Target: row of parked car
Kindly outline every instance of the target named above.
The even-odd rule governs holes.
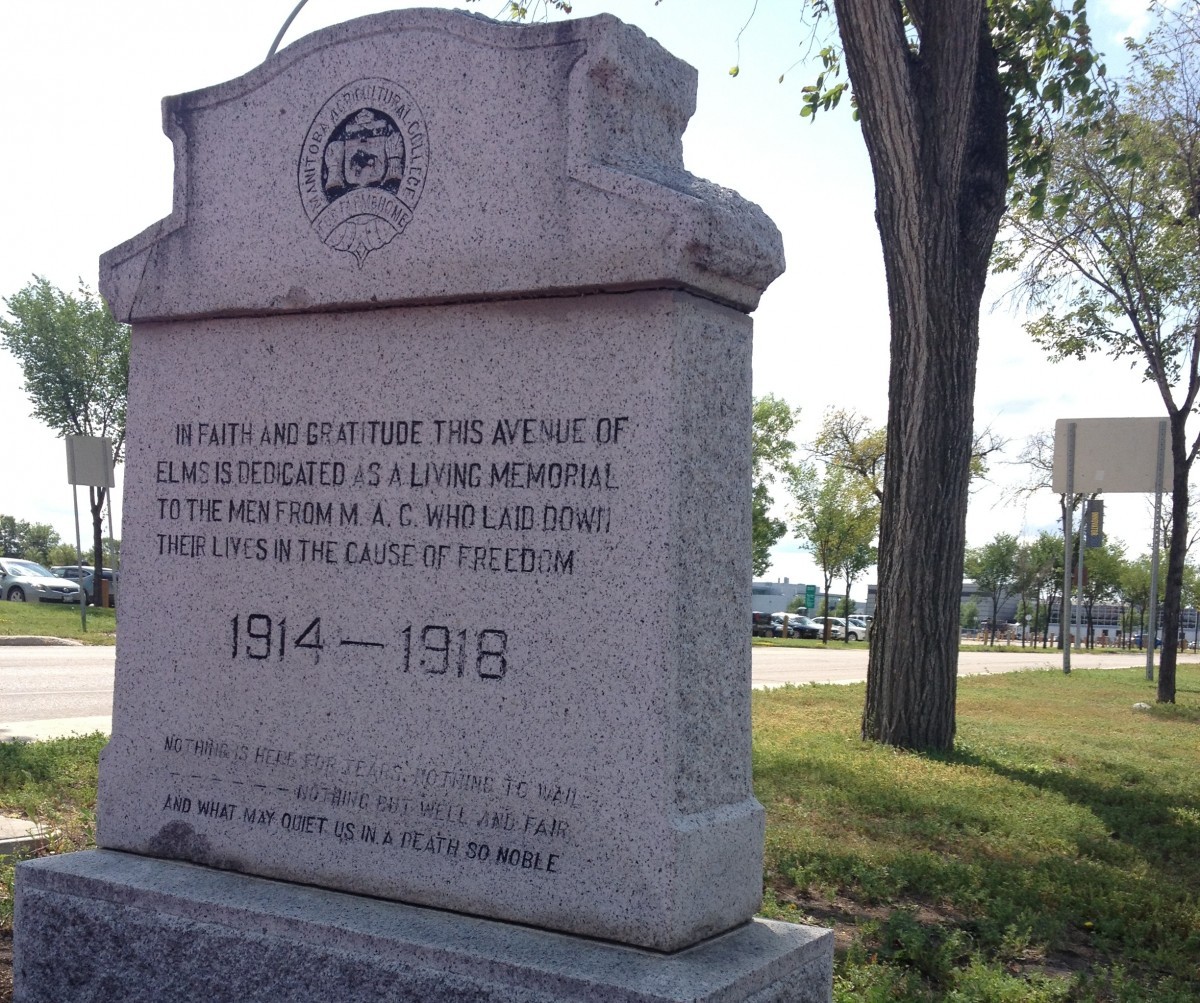
[[[56,566],[49,568],[30,560],[0,557],[0,598],[8,601],[29,602],[79,603],[82,599],[90,604],[96,602],[96,594],[93,569],[75,566]],[[107,582],[108,606],[115,607],[117,575],[112,569],[101,568],[101,578]]]
[[[797,614],[786,614],[787,637],[815,639],[824,637],[825,623],[829,623],[831,640],[839,640],[845,638],[852,641],[869,640],[872,620],[871,616],[829,617],[810,618]],[[752,636],[784,637],[784,613],[763,613],[755,611],[752,615]]]

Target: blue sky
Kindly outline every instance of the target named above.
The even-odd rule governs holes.
[[[638,26],[700,71],[697,111],[684,137],[685,163],[693,173],[734,189],[763,207],[783,232],[789,270],[766,292],[755,316],[754,393],[775,393],[802,410],[796,441],[811,440],[827,407],[851,407],[881,424],[887,412],[888,324],[882,262],[873,216],[873,187],[860,134],[847,114],[836,112],[815,123],[799,117],[800,89],[811,77],[799,61],[810,45],[790,0],[576,0],[575,16],[608,11]],[[12,295],[36,273],[65,288],[96,283],[98,256],[170,212],[173,155],[161,128],[160,99],[241,75],[262,60],[295,0],[212,0],[188,5],[149,0],[41,0],[36,4],[6,4],[0,16],[0,112],[9,155],[0,159],[0,191],[5,192],[5,240],[0,251],[0,296]],[[1027,436],[1052,428],[1056,418],[1159,414],[1163,404],[1126,364],[1099,359],[1050,366],[1021,328],[1021,316],[1000,301],[1006,286],[997,280],[985,300],[976,406],[977,422],[1012,440],[1011,460]],[[75,535],[63,444],[30,417],[16,361],[0,350],[5,477],[0,480],[0,513],[54,525],[65,539]],[[1002,488],[1025,479],[1024,470],[999,461],[991,482],[976,489],[968,521],[968,542],[980,545],[998,532],[1029,533],[1054,523],[1058,503],[1048,491],[1025,507],[1006,501]],[[459,4],[311,0],[290,29],[283,44],[337,21],[398,6],[464,7]],[[1143,0],[1093,0],[1091,16],[1100,48],[1118,57],[1123,36],[1143,30]],[[1109,528],[1136,552],[1149,549],[1150,502],[1144,495],[1109,498]],[[777,546],[770,577],[815,582],[819,574],[794,539]],[[502,9],[501,0],[482,0],[467,9],[492,16]]]

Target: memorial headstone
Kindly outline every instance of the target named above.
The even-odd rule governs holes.
[[[313,985],[346,1000],[828,999],[832,941],[827,931],[751,921],[761,898],[763,811],[751,794],[748,635],[751,322],[746,315],[783,264],[779,234],[758,208],[683,171],[680,137],[694,104],[695,73],[637,30],[607,16],[526,28],[444,11],[401,11],[360,19],[308,36],[240,79],[163,102],[177,163],[173,215],[102,258],[102,290],[118,317],[133,324],[123,542],[123,591],[112,739],[102,758],[96,851],[23,867],[18,883],[17,1000],[56,1000],[66,984],[109,986],[76,999],[310,999]],[[64,951],[60,926],[104,932]],[[148,960],[164,952],[172,961],[151,978]]]

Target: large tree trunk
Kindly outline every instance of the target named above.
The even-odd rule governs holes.
[[[876,184],[877,213],[887,277],[891,323],[891,359],[886,473],[880,532],[879,595],[862,726],[863,738],[914,749],[949,749],[954,739],[958,632],[970,466],[979,311],[992,246],[1003,211],[1007,179],[1006,107],[988,32],[984,0],[939,0],[909,5],[920,46],[913,52],[895,0],[838,0],[838,22]]]
[[[1186,431],[1187,412],[1172,407],[1169,416],[1169,445],[1173,463],[1171,532],[1163,606],[1162,633],[1163,638],[1157,687],[1157,701],[1174,703],[1176,695],[1177,640],[1179,636],[1181,599],[1188,536],[1189,480],[1190,469]]]
[[[102,606],[102,582],[101,569],[104,564],[103,543],[103,528],[104,508],[107,497],[107,489],[103,487],[89,487],[89,498],[93,535],[93,594],[92,605]]]

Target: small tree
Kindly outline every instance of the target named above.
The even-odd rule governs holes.
[[[878,508],[874,505],[865,506],[859,517],[858,529],[851,528],[858,536],[857,542],[852,542],[842,563],[840,571],[845,584],[845,597],[839,607],[843,612],[838,615],[849,616],[855,611],[855,604],[850,596],[852,585],[877,559],[877,549],[871,544],[877,535],[878,519]],[[850,639],[848,630],[844,638],[848,645]]]
[[[1200,92],[1200,11],[1194,3],[1176,11],[1157,3],[1158,23],[1143,45],[1130,44],[1134,69],[1100,130],[1061,129],[1053,134],[1053,167],[1045,187],[1047,212],[1021,205],[1011,218],[1016,236],[999,261],[1010,268],[1023,264],[1022,286],[1034,306],[1045,311],[1026,327],[1052,358],[1083,358],[1096,352],[1132,362],[1139,375],[1156,386],[1166,411],[1173,471],[1171,544],[1168,550],[1163,636],[1177,636],[1187,531],[1189,472],[1200,448],[1200,438],[1188,432],[1187,421],[1200,399]],[[1167,644],[1161,659],[1157,700],[1175,701],[1175,651]]]
[[[764,574],[770,566],[770,549],[787,531],[787,522],[771,517],[770,513],[773,503],[771,488],[778,478],[789,478],[792,468],[791,458],[796,446],[789,439],[800,411],[791,409],[783,400],[771,394],[753,400],[751,441],[752,451],[752,570],[755,577]]]
[[[866,526],[870,526],[875,508],[874,498],[851,480],[846,471],[838,467],[828,467],[822,479],[811,466],[797,469],[792,481],[792,488],[796,503],[796,533],[803,545],[814,557],[823,574],[824,609],[829,609],[829,596],[834,576],[845,568],[847,561],[852,561],[855,549],[862,546]],[[826,621],[823,639],[828,642],[831,627]]]
[[[1001,533],[984,546],[967,550],[964,563],[964,569],[968,577],[974,581],[979,591],[990,599],[992,607],[989,644],[995,644],[996,623],[1002,606],[1013,593],[1017,580],[1018,541],[1014,535]]]
[[[1135,622],[1139,633],[1145,634],[1146,616],[1150,601],[1151,563],[1150,556],[1144,554],[1137,558],[1126,561],[1117,582],[1117,593],[1120,600],[1129,605],[1129,615],[1123,627],[1127,638],[1133,637]],[[1160,595],[1162,586],[1160,579]]]
[[[820,431],[809,448],[811,454],[826,463],[838,466],[859,478],[877,499],[882,503],[886,458],[887,432],[885,428],[872,426],[866,417],[848,409],[832,408],[825,413]],[[986,428],[973,437],[970,461],[971,478],[982,478],[987,475],[990,456],[1005,447],[1007,441]]]
[[[1196,608],[1200,600],[1200,572],[1194,563],[1187,563],[1185,567],[1182,583],[1181,600],[1185,608],[1192,609],[1192,648],[1196,649],[1200,640],[1200,611]],[[1181,625],[1181,637],[1186,637],[1186,632]]]
[[[100,564],[104,567],[115,567],[119,564],[120,540],[109,537],[103,537]],[[88,553],[88,563],[95,563],[95,551]]]
[[[810,447],[810,452],[825,462],[827,468],[835,468],[845,475],[840,481],[844,486],[848,537],[839,570],[845,584],[845,596],[836,615],[847,616],[854,607],[850,595],[853,583],[877,560],[878,552],[874,545],[879,529],[879,504],[883,496],[883,481],[886,445],[886,430],[873,428],[864,417],[851,410],[830,409],[825,414],[820,432]],[[844,640],[849,643],[849,631]]]
[[[1027,545],[1024,558],[1028,574],[1028,590],[1034,594],[1034,621],[1041,633],[1043,648],[1048,645],[1049,624],[1063,579],[1063,542],[1057,535],[1042,531],[1034,542]]]
[[[1083,592],[1083,602],[1087,625],[1086,635],[1088,647],[1093,647],[1095,631],[1093,613],[1096,603],[1106,603],[1117,599],[1120,593],[1120,585],[1126,562],[1124,545],[1118,541],[1106,542],[1101,547],[1088,549],[1086,559],[1087,574]]]
[[[29,523],[7,515],[0,515],[0,556],[15,558],[22,556],[24,545],[25,536],[29,528]]]
[[[1041,432],[1029,437],[1016,463],[1026,467],[1028,474],[1027,480],[1010,491],[1011,496],[1022,499],[1052,488],[1053,478],[1054,438],[1053,432]],[[1059,492],[1060,525],[1063,529],[1062,533],[1054,537],[1052,547],[1057,552],[1054,558],[1056,579],[1045,583],[1049,612],[1042,646],[1048,645],[1048,629],[1055,599],[1059,597],[1059,589],[1062,583],[1066,527],[1070,526],[1074,530],[1075,512],[1079,510],[1086,495],[1077,492],[1071,496]],[[1063,609],[1065,602],[1060,603],[1060,623],[1064,620]],[[1040,542],[1047,534],[1043,532],[1039,537],[1039,545],[1051,547]],[[1064,626],[1059,632],[1066,634]]]
[[[113,442],[113,463],[120,463],[124,449],[128,376],[129,332],[82,284],[77,295],[65,294],[43,278],[35,277],[33,282],[4,302],[12,319],[0,320],[0,340],[23,367],[24,389],[33,403],[33,415],[61,435],[104,437]],[[92,517],[94,554],[102,552],[103,514],[108,488],[89,486],[89,505]],[[97,560],[94,570],[99,581],[100,565]]]
[[[827,465],[837,466],[858,477],[878,500],[882,502],[886,446],[886,429],[872,427],[866,418],[852,410],[840,409],[828,409],[824,416],[821,428],[809,451]]]
[[[58,543],[50,549],[47,562],[52,566],[76,565],[79,560],[79,556],[74,546],[67,543]],[[90,561],[85,561],[85,564],[90,564]]]
[[[58,533],[49,524],[30,524],[25,532],[21,556],[29,560],[36,561],[44,565],[52,564],[51,557],[52,550],[61,543]]]

